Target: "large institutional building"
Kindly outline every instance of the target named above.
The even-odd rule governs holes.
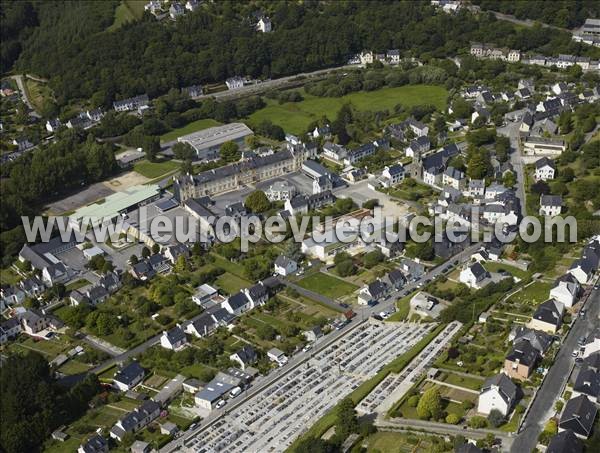
[[[307,151],[300,149],[282,151],[269,155],[255,157],[236,163],[204,172],[197,175],[189,175],[180,176],[174,179],[174,189],[175,197],[181,202],[193,198],[198,198],[204,196],[209,196],[238,189],[244,185],[252,184],[277,177],[300,170],[303,162],[308,156]]]

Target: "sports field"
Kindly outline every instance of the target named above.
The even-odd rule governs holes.
[[[401,104],[406,108],[421,104],[432,104],[441,109],[445,107],[447,95],[446,89],[440,86],[426,85],[408,85],[403,87],[388,88],[367,92],[363,91],[349,94],[339,98],[317,97],[303,93],[304,100],[300,102],[279,104],[278,100],[265,99],[267,103],[266,107],[253,113],[249,118],[250,125],[256,125],[261,121],[267,119],[280,126],[288,133],[299,134],[303,133],[311,122],[319,119],[323,116],[333,120],[341,106],[349,101],[359,110],[379,111],[389,109],[393,109],[395,105]]]

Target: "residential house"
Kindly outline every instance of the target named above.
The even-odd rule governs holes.
[[[553,436],[550,440],[545,452],[546,453],[583,453],[584,447],[582,442],[574,433],[571,429],[566,429]]]
[[[187,343],[187,339],[184,331],[179,326],[175,326],[169,330],[163,332],[160,338],[160,343],[163,348],[175,351],[182,349]]]
[[[561,326],[564,309],[564,304],[553,299],[549,299],[538,306],[527,326],[533,329],[551,333],[556,333]]]
[[[237,76],[236,77],[232,77],[227,79],[225,82],[228,89],[231,90],[241,88],[244,86],[245,80],[244,78]]]
[[[509,334],[508,339],[511,343],[516,344],[522,341],[528,341],[532,347],[537,350],[540,356],[544,356],[551,345],[554,337],[543,331],[531,329],[521,325],[520,325],[513,328]]]
[[[144,379],[145,371],[137,361],[133,361],[117,371],[113,378],[113,386],[119,390],[124,392],[132,389]]]
[[[184,6],[177,2],[173,2],[170,7],[169,10],[169,14],[171,18],[171,19],[175,20],[185,14],[185,11]]]
[[[308,196],[304,195],[297,195],[290,200],[286,200],[284,207],[291,215],[305,214],[310,211],[319,209],[322,207],[335,202],[336,198],[331,191],[327,191],[320,193]]]
[[[45,126],[47,131],[52,133],[57,131],[62,125],[61,121],[57,118],[53,119],[51,119],[47,121]]]
[[[540,204],[539,215],[544,216],[549,216],[551,217],[559,215],[561,213],[562,205],[562,197],[558,195],[541,195],[540,200]]]
[[[411,117],[412,118],[409,118],[404,122],[413,133],[418,137],[420,137],[427,136],[429,132],[429,127]]]
[[[237,363],[241,369],[245,371],[247,367],[252,366],[258,359],[256,351],[249,345],[244,345],[241,349],[230,355],[230,360]]]
[[[236,385],[226,382],[215,377],[212,381],[207,384],[202,390],[195,395],[195,405],[202,410],[206,412],[209,412],[213,410],[218,402],[230,392]]]
[[[505,358],[504,367],[504,371],[511,379],[524,380],[528,379],[536,365],[540,356],[538,351],[533,347],[529,341],[520,341],[515,344],[509,353]]]
[[[253,308],[252,303],[248,298],[244,292],[241,291],[229,297],[226,301],[222,303],[222,307],[230,313],[236,316],[239,316]]]
[[[358,301],[359,305],[374,305],[383,300],[389,293],[390,289],[382,280],[378,279],[363,287],[359,292],[358,297]]]
[[[467,196],[474,198],[483,198],[485,194],[485,180],[477,179],[471,179],[469,182],[467,190],[466,189]]]
[[[210,314],[204,313],[191,322],[185,325],[185,332],[189,334],[193,335],[198,338],[202,338],[207,336],[218,327],[218,324],[213,318]]]
[[[135,97],[113,102],[113,107],[115,111],[120,112],[137,110],[141,108],[149,106],[149,99],[147,95],[140,95]]]
[[[400,164],[396,164],[389,166],[385,166],[382,172],[382,176],[381,180],[384,187],[391,187],[399,183],[404,179],[405,173],[404,167]]]
[[[393,270],[387,273],[382,279],[386,285],[394,290],[399,290],[404,286],[406,282],[406,278],[401,271],[397,269],[393,269]]]
[[[0,307],[0,311],[4,311],[9,306],[21,304],[24,300],[26,296],[23,290],[17,286],[8,286],[0,289],[1,302]]]
[[[109,449],[108,443],[106,439],[102,436],[98,434],[95,434],[86,441],[79,446],[77,453],[108,453]]]
[[[535,162],[535,170],[534,177],[537,181],[541,180],[545,181],[554,179],[556,171],[554,161],[546,157],[543,157]]]
[[[190,251],[188,245],[181,243],[179,243],[174,245],[170,245],[165,248],[163,252],[164,256],[174,265],[177,261],[180,256],[182,256],[187,260],[190,255]]]
[[[287,363],[288,359],[284,352],[276,348],[271,348],[271,349],[267,351],[267,356],[271,361],[279,364],[280,365]]]
[[[574,282],[570,281],[560,280],[556,282],[554,287],[550,290],[549,297],[554,299],[563,304],[567,308],[571,308],[575,302],[576,302],[579,288],[579,282],[574,278]]]
[[[18,336],[22,329],[20,321],[17,317],[13,317],[0,323],[0,345],[4,344]]]
[[[134,433],[142,429],[154,420],[160,415],[160,405],[152,400],[148,400],[143,402],[141,406],[123,417],[110,429],[110,436],[118,441],[122,441],[126,434],[130,433]]]
[[[203,87],[200,85],[190,85],[192,86],[185,87],[181,89],[181,92],[189,97],[193,99],[197,98],[203,95]]]
[[[426,152],[431,148],[431,143],[428,136],[420,136],[410,142],[409,146],[406,148],[405,153],[407,157],[413,158],[418,155],[421,155]]]
[[[588,337],[582,349],[583,349],[582,357],[585,359],[600,351],[600,327],[596,327]]]
[[[484,281],[490,277],[489,272],[485,269],[481,263],[476,262],[472,264],[467,266],[462,270],[461,270],[459,278],[460,282],[465,284],[471,288],[477,289],[481,288]]]
[[[270,19],[268,17],[264,16],[265,17],[261,17],[256,25],[257,32],[258,31],[259,31],[263,33],[268,33],[272,31],[272,23]]]
[[[599,404],[600,402],[600,372],[592,368],[582,367],[577,375],[576,381],[573,386],[572,397],[583,395],[587,396],[588,399],[594,403]]]
[[[274,272],[279,275],[284,276],[284,277],[295,273],[298,269],[298,265],[296,261],[284,255],[279,255],[274,263]]]
[[[316,326],[303,332],[303,335],[307,342],[314,342],[319,338],[323,336],[323,331],[322,333],[320,326]]]
[[[267,302],[269,298],[269,294],[268,289],[262,282],[260,282],[248,288],[244,289],[243,291],[247,298],[251,303],[251,309],[262,305]]]
[[[454,188],[458,190],[462,190],[466,183],[466,178],[465,173],[451,166],[444,171],[442,178],[443,185],[449,186]]]
[[[35,336],[39,333],[51,327],[52,325],[52,319],[40,311],[36,309],[29,309],[19,316],[21,324],[22,331],[29,335]]]
[[[595,404],[588,399],[585,395],[580,395],[569,400],[566,404],[561,415],[558,426],[559,432],[570,430],[580,439],[587,439],[592,431],[597,412],[597,408]]]
[[[218,295],[218,290],[207,284],[203,284],[197,288],[195,292],[192,296],[192,301],[194,301],[197,305],[204,306],[216,296]]]
[[[580,284],[586,284],[590,282],[594,274],[595,270],[591,259],[581,258],[574,262],[569,269],[568,272],[575,277]]]
[[[417,261],[404,258],[400,263],[400,270],[406,275],[407,279],[412,280],[416,280],[420,278],[425,272],[425,268],[423,264]]]
[[[489,415],[492,410],[497,410],[505,416],[509,414],[516,401],[518,388],[505,373],[500,373],[487,379],[481,388],[478,401],[478,407],[477,411],[485,415]]]

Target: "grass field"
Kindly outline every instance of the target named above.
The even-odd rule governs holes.
[[[215,282],[223,291],[231,295],[239,291],[244,288],[248,287],[252,285],[249,281],[242,278],[236,275],[226,272],[217,278]]]
[[[367,452],[384,452],[407,453],[431,451],[433,445],[430,437],[427,437],[420,433],[419,434],[381,431],[371,435],[367,440]]]
[[[358,289],[358,287],[343,280],[318,272],[317,272],[299,281],[298,285],[304,288],[325,296],[333,298],[338,298],[349,294]]]
[[[166,160],[157,162],[150,162],[146,160],[142,160],[134,165],[134,171],[148,178],[152,179],[160,177],[166,175],[171,172],[179,168],[179,164],[175,162]]]
[[[208,119],[201,119],[190,123],[185,126],[171,131],[164,134],[160,137],[161,142],[168,142],[176,140],[178,137],[212,127],[222,125],[217,121],[208,117]]]
[[[445,106],[447,94],[446,89],[440,86],[420,85],[409,85],[395,88],[384,88],[375,91],[351,93],[339,98],[316,97],[303,93],[304,100],[300,102],[279,104],[276,100],[266,100],[268,106],[253,113],[249,118],[251,124],[255,125],[264,120],[269,120],[280,126],[288,133],[300,134],[305,131],[309,123],[324,116],[333,119],[342,105],[350,102],[359,110],[379,111],[392,108],[398,104],[402,104],[405,108],[420,104],[432,104],[441,109]]]
[[[484,265],[485,269],[490,272],[499,272],[500,270],[504,270],[508,272],[512,275],[522,280],[530,277],[531,273],[512,266],[501,263],[493,262],[485,262]]]
[[[407,318],[410,311],[410,299],[415,295],[412,293],[400,299],[396,303],[397,311],[389,317],[387,321],[405,321]]]
[[[139,19],[143,16],[144,10],[144,5],[147,3],[146,0],[123,0],[115,10],[115,20],[112,25],[108,29],[108,31],[112,31],[116,30],[125,24]]]
[[[549,293],[553,286],[551,283],[536,281],[530,285],[510,297],[509,302],[517,302],[524,303],[532,305],[537,305],[544,301],[548,299]]]
[[[24,77],[23,79],[30,99],[36,111],[40,111],[43,107],[46,101],[53,99],[53,95],[52,91],[47,84],[40,82],[35,81]]]

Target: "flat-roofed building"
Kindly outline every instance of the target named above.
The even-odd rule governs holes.
[[[78,228],[81,221],[89,219],[90,224],[95,225],[102,223],[107,224],[116,220],[119,216],[159,199],[161,190],[158,185],[138,185],[129,188],[106,197],[102,203],[94,203],[79,209],[69,216],[69,221],[73,228]]]
[[[178,142],[186,143],[193,147],[197,154],[198,160],[215,160],[219,158],[219,152],[221,145],[229,141],[236,143],[240,146],[244,145],[245,136],[246,137],[254,134],[249,127],[242,123],[232,123],[221,126],[213,127],[182,136],[178,138]]]

